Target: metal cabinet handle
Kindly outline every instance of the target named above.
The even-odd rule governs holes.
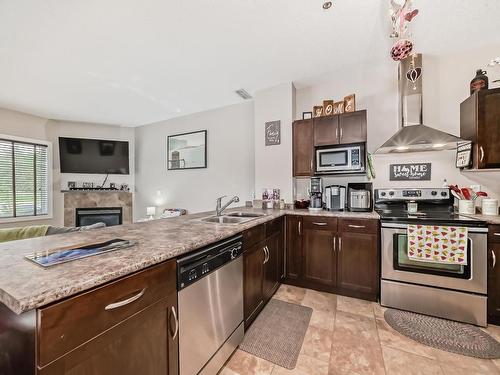
[[[269,252],[267,246],[264,246],[263,249],[265,257],[264,260],[263,264],[266,264],[269,260]]]
[[[344,127],[340,126],[340,141],[342,141],[343,135],[343,128]]]
[[[336,252],[336,236],[333,236],[333,251]]]
[[[267,255],[267,258],[266,263],[268,262],[270,258],[270,254],[268,246],[265,246],[266,251]]]
[[[337,125],[336,132],[336,140],[339,141],[339,128]]]
[[[171,311],[174,318],[175,323],[175,327],[174,332],[172,335],[172,339],[175,340],[177,336],[179,329],[179,324],[177,316],[175,307],[173,306],[171,306]]]
[[[348,227],[353,228],[367,228],[363,225],[357,225],[349,224]]]
[[[301,235],[301,221],[299,221],[298,224],[298,234]]]
[[[140,292],[133,296],[125,300],[124,300],[109,304],[105,306],[105,310],[112,310],[129,304],[137,300],[143,296],[145,292],[146,288],[145,288],[140,291]]]
[[[326,226],[328,224],[325,222],[313,222],[314,225],[322,226]]]
[[[310,172],[313,172],[314,171],[313,158],[311,158],[310,165]]]
[[[493,250],[489,250],[491,251],[492,259],[493,260],[492,263],[492,269],[494,269],[496,265],[496,256],[494,251]]]
[[[339,235],[338,237],[338,241],[339,245],[338,244],[339,248],[339,254],[342,250],[342,239]]]
[[[500,233],[493,233],[494,236],[500,236]]]
[[[480,162],[483,162],[485,154],[484,151],[483,146],[480,146]]]

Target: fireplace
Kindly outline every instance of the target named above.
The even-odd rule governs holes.
[[[113,226],[122,224],[123,216],[121,207],[105,207],[101,208],[95,207],[90,208],[76,208],[76,218],[75,222],[77,227],[91,225],[100,222],[106,223],[106,226]]]

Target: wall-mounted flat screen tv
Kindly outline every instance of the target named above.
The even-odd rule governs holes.
[[[104,140],[59,137],[59,143],[60,165],[61,173],[110,174],[129,174],[129,143],[126,141]]]

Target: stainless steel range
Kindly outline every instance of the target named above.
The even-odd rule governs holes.
[[[381,252],[382,260],[381,305],[483,326],[487,324],[487,223],[454,213],[453,198],[448,189],[413,188],[411,189],[375,189],[375,209],[381,217]],[[467,227],[468,236],[466,249],[468,261],[466,265],[425,262],[411,259],[408,255],[408,244],[407,229],[410,224]]]

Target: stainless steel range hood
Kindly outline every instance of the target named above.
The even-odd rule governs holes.
[[[423,100],[422,79],[423,71],[421,54],[414,54],[401,61],[399,67],[399,93],[400,97],[399,110],[402,128],[375,151],[376,154],[392,153],[397,152],[412,152],[438,150],[455,149],[458,143],[467,142],[460,138],[448,133],[423,125]]]

